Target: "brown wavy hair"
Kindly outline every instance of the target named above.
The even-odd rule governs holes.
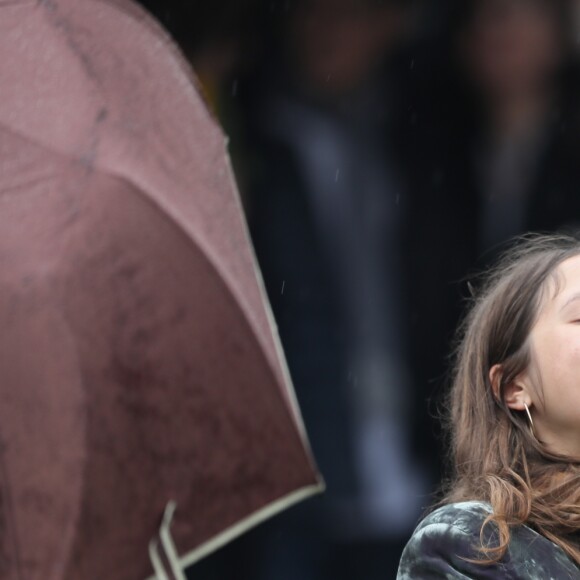
[[[557,267],[566,259],[580,254],[580,240],[573,237],[530,235],[521,239],[485,277],[479,291],[473,291],[471,308],[459,329],[451,389],[446,403],[447,419],[446,423],[454,471],[442,503],[480,499],[491,504],[493,512],[484,522],[478,547],[481,557],[477,561],[483,564],[496,562],[503,557],[509,545],[511,527],[526,524],[561,547],[574,561],[580,564],[580,544],[572,535],[580,530],[580,459],[549,452],[530,430],[525,413],[511,410],[503,399],[504,388],[527,368],[535,378],[534,386],[541,395],[542,389],[528,340],[543,300],[552,287],[556,293],[561,283],[557,275]],[[495,393],[489,377],[490,368],[501,363],[502,371]],[[496,525],[497,546],[484,542],[484,528]]]

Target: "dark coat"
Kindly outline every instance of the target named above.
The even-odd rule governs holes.
[[[476,547],[480,545],[480,531],[484,520],[491,512],[490,504],[472,501],[446,505],[433,512],[419,524],[403,552],[396,580],[447,578],[476,579],[544,580],[551,579],[564,580],[580,578],[580,569],[565,553],[561,548],[527,526],[513,528],[507,553],[499,562],[489,565],[483,565],[465,560],[482,558]],[[492,546],[498,545],[493,523],[485,528],[484,541]]]

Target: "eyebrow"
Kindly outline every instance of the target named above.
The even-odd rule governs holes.
[[[561,311],[565,309],[568,305],[575,301],[580,299],[580,292],[575,292],[575,293],[568,297],[568,298],[559,309]]]

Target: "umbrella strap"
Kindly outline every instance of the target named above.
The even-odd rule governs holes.
[[[170,527],[177,505],[175,501],[170,501],[166,506],[159,531],[159,535],[166,559],[171,569],[171,573],[174,580],[187,580],[179,560],[179,556],[172,538]],[[159,552],[159,541],[155,538],[149,543],[149,555],[157,580],[170,580]]]

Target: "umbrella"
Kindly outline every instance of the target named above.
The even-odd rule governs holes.
[[[313,462],[254,259],[225,150],[225,138],[201,100],[185,62],[158,25],[137,6],[121,0],[0,0],[0,530],[0,577],[7,580],[68,580],[182,578],[184,568],[256,523],[323,487]]]

